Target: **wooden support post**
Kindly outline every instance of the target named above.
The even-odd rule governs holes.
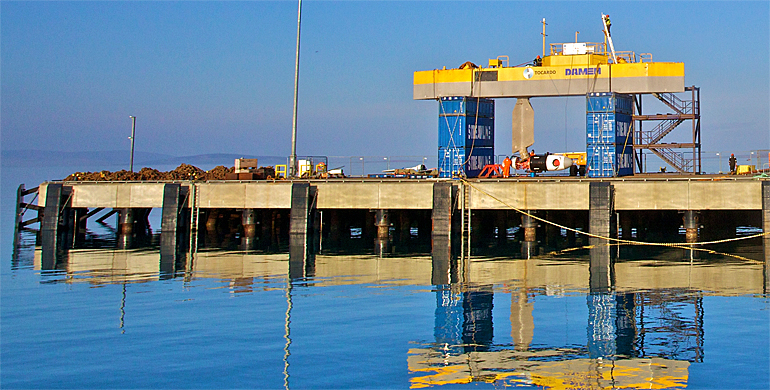
[[[602,237],[613,237],[617,231],[614,227],[614,189],[610,182],[591,182],[589,186],[589,232]],[[609,250],[611,242],[603,239],[591,237],[590,242],[590,285],[591,291],[609,291],[614,283],[614,268],[612,262],[612,255],[614,251]]]
[[[162,210],[161,227],[160,269],[161,275],[172,275],[175,271],[175,266],[178,249],[178,235],[179,219],[180,199],[181,185],[177,183],[169,183],[164,185],[163,206]]]
[[[43,218],[41,225],[42,252],[41,265],[41,270],[51,270],[55,269],[57,260],[57,254],[60,242],[59,231],[59,220],[62,207],[62,193],[63,189],[62,184],[56,183],[49,183],[46,188],[46,200]]]
[[[432,279],[431,283],[435,285],[450,284],[450,278],[451,246],[452,196],[452,184],[449,182],[438,182],[433,184],[432,232]]]
[[[24,184],[20,184],[17,190],[17,198],[15,210],[14,236],[13,245],[13,258],[15,261],[18,257],[18,250],[20,238],[21,231],[22,215],[23,211],[22,207],[22,203],[24,203],[24,196],[25,188]]]

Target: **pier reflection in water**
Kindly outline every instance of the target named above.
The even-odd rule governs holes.
[[[268,285],[270,289],[281,288],[280,280],[285,280],[285,322],[284,385],[291,388],[293,370],[308,370],[300,358],[293,364],[291,360],[311,346],[294,340],[291,332],[308,333],[292,319],[308,315],[302,301],[335,286],[425,286],[419,295],[429,294],[435,302],[432,339],[412,338],[402,346],[408,385],[415,388],[467,383],[565,388],[680,388],[688,386],[692,364],[703,364],[707,339],[704,330],[704,296],[732,297],[764,294],[763,262],[724,258],[686,259],[681,249],[661,252],[653,259],[631,261],[614,259],[617,249],[595,250],[578,257],[539,256],[522,259],[456,256],[449,245],[429,256],[317,255],[307,240],[300,240],[304,245],[291,245],[289,253],[267,254],[215,250],[173,255],[171,262],[156,250],[73,250],[61,253],[47,282],[82,283],[96,285],[138,283],[180,278],[187,282],[208,279],[217,280],[233,294],[256,293]],[[45,269],[43,254],[38,249],[34,257],[34,269]],[[132,319],[121,309],[121,326]],[[345,309],[371,312],[371,308],[356,307]],[[607,268],[597,270],[594,264],[605,264]]]

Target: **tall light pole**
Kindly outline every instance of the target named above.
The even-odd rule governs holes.
[[[133,172],[134,153],[135,135],[135,129],[136,117],[134,116],[129,116],[132,120],[132,129],[131,136],[129,137],[131,141],[131,147],[130,166],[130,172]]]
[[[290,177],[295,177],[297,173],[296,164],[296,148],[297,126],[297,116],[298,94],[299,72],[300,42],[301,12],[301,0],[298,0],[298,11],[297,34],[296,54],[295,61],[295,77],[294,100],[293,112],[292,133],[292,150],[290,158]]]

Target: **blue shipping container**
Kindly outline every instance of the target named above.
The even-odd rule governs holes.
[[[587,161],[588,177],[613,177],[633,175],[634,171],[634,157],[632,145],[614,144],[592,144],[587,146]]]
[[[444,97],[440,99],[439,112],[439,116],[450,115],[465,115],[477,117],[494,118],[494,100],[489,99],[466,97]]]
[[[448,178],[456,176],[477,177],[486,165],[494,163],[494,147],[459,148],[439,148],[438,157],[439,177]]]
[[[611,112],[633,115],[633,99],[630,95],[610,93],[589,93],[587,96],[587,106],[586,111],[587,113],[598,112]]]
[[[447,148],[460,147],[490,147],[494,146],[494,119],[469,116],[439,116],[439,147]]]
[[[587,132],[587,144],[612,144],[612,143],[633,145],[633,135],[631,127],[632,116],[618,113],[588,113],[586,126]]]

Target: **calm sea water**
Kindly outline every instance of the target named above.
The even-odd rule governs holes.
[[[46,179],[63,177],[74,169],[63,167],[40,172],[6,169],[2,170],[2,257],[0,287],[0,385],[5,388],[448,388],[513,386],[545,388],[684,388],[741,389],[770,387],[770,304],[765,293],[761,246],[751,242],[727,249],[727,254],[704,254],[693,260],[683,250],[622,251],[615,266],[615,288],[609,293],[590,293],[587,253],[579,252],[522,259],[517,255],[459,260],[465,266],[461,283],[433,286],[431,253],[379,257],[369,253],[339,255],[322,253],[315,255],[313,277],[288,279],[288,253],[252,253],[205,249],[184,261],[184,265],[171,279],[160,273],[158,248],[128,250],[88,249],[69,251],[61,271],[40,271],[40,253],[28,238],[17,261],[12,258],[12,229],[16,186],[23,182],[30,187]]]

